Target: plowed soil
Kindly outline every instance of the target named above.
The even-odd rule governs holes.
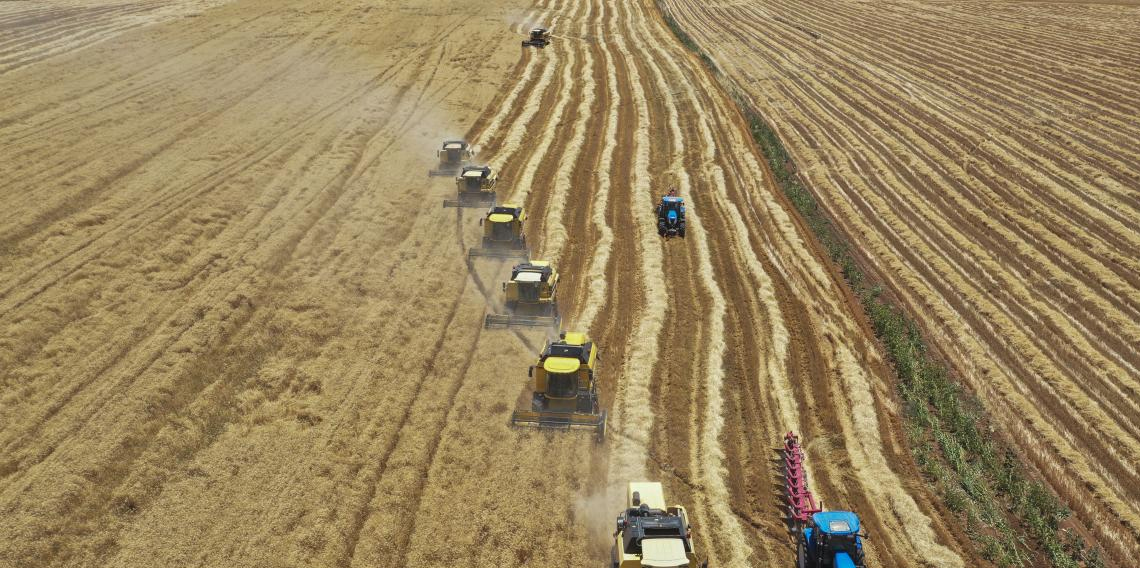
[[[983,2],[809,2],[782,0],[763,4],[668,0],[666,4],[682,25],[725,72],[727,81],[769,117],[795,158],[801,174],[842,229],[858,244],[866,263],[918,320],[956,372],[983,400],[1002,433],[1055,490],[1116,563],[1134,566],[1140,551],[1140,217],[1140,8],[1135,4]]]
[[[237,0],[232,2],[119,4],[3,2],[0,6],[0,149],[0,555],[0,566],[597,566],[609,559],[608,539],[626,480],[656,479],[694,515],[699,549],[718,567],[790,564],[794,551],[782,518],[774,448],[788,429],[807,440],[812,486],[828,508],[857,510],[871,535],[869,558],[877,566],[974,566],[969,542],[921,482],[902,440],[892,381],[859,310],[775,186],[732,103],[696,59],[677,43],[649,2],[499,0],[489,7],[458,0],[347,1]],[[427,178],[440,139],[463,135],[500,174],[499,197],[525,203],[532,256],[555,261],[563,276],[562,305],[568,328],[588,331],[601,347],[602,404],[611,412],[611,434],[601,446],[586,434],[511,429],[509,414],[529,399],[527,369],[546,334],[482,329],[483,313],[501,308],[498,292],[509,262],[464,259],[479,237],[479,211],[441,208],[455,190],[450,178]],[[672,186],[690,205],[689,238],[661,241],[651,207]],[[521,35],[535,22],[553,27],[554,43],[544,50],[519,50]]]

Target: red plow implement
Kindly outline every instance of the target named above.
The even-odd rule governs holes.
[[[785,436],[783,447],[778,450],[782,453],[785,487],[785,494],[789,523],[794,527],[799,527],[805,525],[814,513],[822,512],[822,508],[816,501],[808,486],[806,472],[804,468],[805,458],[798,436],[789,431]]]

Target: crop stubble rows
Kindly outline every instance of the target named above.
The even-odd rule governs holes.
[[[688,31],[726,73],[727,79],[770,117],[810,185],[842,229],[861,245],[865,261],[918,320],[954,369],[983,399],[1005,434],[1054,488],[1117,562],[1134,557],[1140,546],[1137,416],[1140,352],[1138,254],[1140,160],[1136,120],[1136,32],[1119,24],[1136,19],[1136,6],[892,3],[884,5],[776,3],[768,6],[710,5],[673,1],[667,3]]]
[[[961,563],[963,538],[921,486],[904,450],[887,373],[852,302],[772,184],[735,110],[713,81],[672,39],[649,4],[551,1],[478,12],[458,2],[405,3],[385,12],[351,4],[241,1],[171,24],[158,23],[12,71],[0,88],[10,100],[39,87],[39,97],[0,118],[0,135],[21,158],[4,166],[6,216],[0,229],[6,283],[0,306],[10,323],[0,341],[4,386],[0,495],[4,556],[25,565],[149,563],[428,566],[460,558],[474,565],[589,564],[602,560],[621,484],[633,477],[659,478],[696,516],[702,547],[720,566],[790,559],[792,549],[781,522],[772,449],[787,428],[807,437],[815,487],[830,506],[856,508],[876,537],[870,554],[886,564]],[[586,328],[602,347],[602,401],[613,415],[610,441],[598,447],[589,437],[509,429],[509,413],[528,398],[525,370],[541,335],[481,330],[482,310],[494,308],[507,263],[479,262],[468,275],[461,256],[477,239],[476,214],[438,208],[453,185],[422,178],[438,139],[464,132],[501,174],[500,192],[526,201],[531,250],[560,264],[568,326]],[[694,216],[689,240],[659,241],[651,205],[673,184],[689,199]],[[517,54],[518,34],[537,21],[553,26],[554,45]],[[124,63],[111,55],[126,45],[144,55]],[[79,79],[51,87],[48,75],[64,71]],[[437,28],[469,41],[435,41]]]

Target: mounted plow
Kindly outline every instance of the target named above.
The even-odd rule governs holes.
[[[779,449],[783,458],[782,466],[785,485],[785,495],[788,524],[793,527],[801,526],[810,520],[811,515],[822,511],[822,507],[817,503],[813,494],[809,489],[805,466],[805,456],[798,437],[793,432],[788,432],[784,438],[784,446]]]
[[[798,437],[792,431],[785,434],[783,447],[778,449],[783,457],[783,468],[788,523],[797,536],[796,568],[866,568],[862,539],[866,536],[859,533],[861,520],[855,513],[846,511],[825,511],[809,489],[805,466],[805,456]]]

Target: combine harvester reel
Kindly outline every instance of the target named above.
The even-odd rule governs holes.
[[[860,524],[859,518],[854,512],[840,511],[825,511],[820,503],[816,501],[809,488],[805,468],[805,456],[797,436],[789,431],[785,436],[783,447],[778,450],[782,453],[788,521],[796,536],[797,546],[796,568],[866,568],[862,543],[864,536],[859,534]]]
[[[544,48],[550,44],[550,33],[548,29],[539,27],[530,30],[528,39],[522,41],[522,48],[529,47]]]
[[[685,568],[707,568],[707,561],[698,561],[691,529],[685,508],[679,505],[667,506],[660,482],[629,482],[627,494],[627,508],[617,516],[610,566],[614,568],[666,567]]]
[[[510,203],[491,207],[484,218],[480,220],[483,230],[482,247],[469,249],[467,259],[469,264],[476,258],[482,257],[525,260],[529,257],[523,232],[523,223],[526,217],[523,207]]]
[[[429,170],[429,177],[448,176],[453,176],[459,174],[462,169],[474,155],[473,150],[467,142],[462,140],[450,140],[444,142],[441,149],[437,151],[437,156],[439,160],[439,166],[435,169]]]
[[[561,320],[558,311],[556,296],[559,277],[548,261],[535,260],[518,264],[513,267],[510,281],[503,284],[508,314],[489,314],[485,316],[485,328],[538,327],[551,327],[558,330]]]
[[[562,333],[559,340],[547,343],[536,364],[530,368],[529,374],[533,381],[532,409],[527,411],[519,410],[514,412],[511,419],[512,424],[552,429],[593,429],[598,443],[604,440],[607,423],[607,412],[600,408],[596,381],[593,371],[597,362],[597,348],[584,333]]]
[[[466,165],[461,168],[460,175],[456,177],[457,191],[457,198],[453,200],[444,200],[443,207],[486,207],[494,204],[496,200],[496,195],[493,189],[497,182],[497,178],[493,177],[491,168],[487,166],[476,166]]]

